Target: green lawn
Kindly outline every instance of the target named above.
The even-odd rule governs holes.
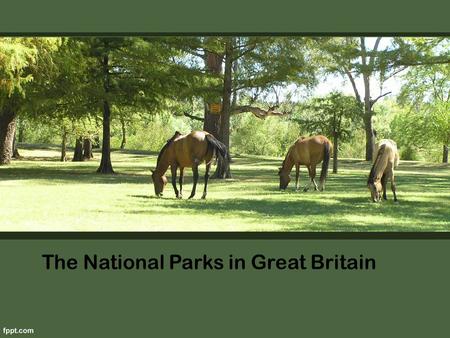
[[[360,160],[341,160],[339,175],[330,174],[325,192],[295,192],[292,183],[286,192],[279,192],[277,171],[282,159],[253,156],[235,156],[232,165],[233,179],[224,181],[210,180],[208,200],[200,200],[203,187],[203,165],[200,172],[201,178],[195,200],[176,200],[170,183],[166,188],[163,199],[154,198],[149,169],[154,167],[157,154],[115,151],[112,155],[113,165],[117,175],[100,175],[95,173],[100,155],[96,152],[94,161],[79,163],[62,163],[58,161],[59,154],[56,148],[38,149],[20,149],[23,159],[14,161],[10,166],[0,167],[0,231],[160,231],[164,230],[201,231],[433,231],[450,231],[450,166],[418,162],[402,161],[396,173],[399,203],[392,202],[392,193],[388,190],[388,201],[377,204],[372,203],[366,186],[369,164]],[[185,178],[184,195],[188,196],[191,188],[192,175],[189,169]],[[306,184],[306,168],[301,169],[301,185]]]

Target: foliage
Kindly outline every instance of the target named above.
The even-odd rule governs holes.
[[[182,133],[187,133],[193,130],[201,129],[198,121],[194,121],[186,117],[176,117],[169,112],[148,116],[144,115],[138,116],[132,121],[128,121],[127,128],[127,148],[132,149],[159,152],[168,139],[172,137],[175,131],[178,131]],[[111,142],[113,148],[119,148],[121,141],[121,127],[117,119],[113,121],[112,128],[112,138]]]
[[[294,119],[298,123],[306,129],[310,134],[322,134],[331,138],[335,137],[344,140],[350,139],[356,128],[361,126],[358,116],[361,110],[360,104],[352,97],[344,95],[338,92],[334,92],[324,97],[317,97],[312,99],[308,102],[300,106],[300,111]]]
[[[14,93],[25,97],[25,90],[24,85],[28,84],[37,78],[44,78],[49,74],[49,70],[52,64],[51,55],[58,48],[60,43],[60,39],[56,38],[5,37],[0,39],[0,105],[3,104],[2,100],[11,97]]]
[[[283,156],[292,144],[300,135],[300,128],[290,120],[277,117],[269,117],[263,120],[259,119],[247,114],[248,115],[237,115],[232,118],[231,151],[237,154],[249,154],[275,156]]]
[[[232,96],[234,105],[257,105],[264,109],[274,108],[281,112],[295,111],[288,117],[270,117],[264,120],[256,119],[250,114],[231,115],[231,152],[277,156],[284,155],[287,148],[301,133],[321,133],[331,137],[336,132],[342,140],[339,146],[343,157],[362,157],[364,139],[362,107],[359,112],[351,105],[352,98],[333,93],[329,97],[314,98],[299,104],[325,74],[336,73],[356,80],[363,74],[379,77],[381,83],[397,72],[405,70],[402,90],[397,100],[376,100],[372,92],[370,114],[378,138],[392,138],[398,143],[403,158],[435,160],[443,144],[449,144],[449,97],[450,89],[449,38],[385,38],[376,51],[372,44],[378,38],[282,37],[232,37],[233,42]],[[106,98],[111,102],[112,146],[119,147],[122,133],[121,120],[126,124],[127,148],[158,151],[164,142],[177,130],[184,132],[203,128],[201,121],[188,119],[182,115],[187,112],[199,118],[204,114],[203,101],[223,94],[223,76],[207,72],[204,63],[205,50],[223,55],[225,44],[231,37],[210,36],[206,37],[143,37],[25,38],[13,37],[0,39],[0,107],[13,96],[18,103],[15,113],[19,116],[19,132],[25,131],[24,142],[41,142],[59,144],[63,129],[70,131],[68,144],[73,144],[74,135],[100,135],[102,102]],[[109,59],[109,89],[105,92],[101,62],[107,52]],[[367,63],[363,64],[364,50]],[[362,48],[363,39],[368,48]]]
[[[411,69],[405,76],[406,81],[399,97],[399,101],[407,110],[407,112],[398,117],[394,122],[397,130],[402,132],[403,137],[418,149],[423,148],[435,143],[441,146],[450,144],[450,64],[440,65],[422,66]]]

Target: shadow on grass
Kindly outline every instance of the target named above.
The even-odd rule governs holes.
[[[449,210],[441,203],[405,200],[395,203],[391,200],[377,204],[370,202],[369,198],[345,197],[334,198],[328,194],[331,203],[325,203],[321,200],[278,200],[222,199],[210,201],[194,200],[177,200],[169,199],[161,200],[156,209],[147,203],[138,203],[137,208],[126,212],[132,214],[168,214],[205,215],[210,216],[213,222],[214,217],[231,217],[243,218],[255,224],[263,224],[270,219],[278,226],[282,226],[287,230],[300,230],[304,228],[322,230],[354,231],[357,226],[359,230],[387,230],[392,231],[421,230],[433,225],[435,229],[450,230]],[[399,220],[398,224],[392,225],[388,221],[392,218]],[[350,220],[347,216],[357,217],[355,221]]]
[[[35,180],[44,181],[48,184],[72,183],[89,184],[121,184],[125,183],[136,184],[149,184],[151,180],[150,174],[146,175],[141,174],[125,173],[118,172],[114,174],[105,175],[96,173],[94,167],[83,167],[67,166],[63,168],[49,168],[51,167],[41,168],[32,167],[26,168],[16,168],[12,167],[8,168],[3,168],[0,172],[0,181],[19,180]],[[140,172],[145,171],[141,168]]]

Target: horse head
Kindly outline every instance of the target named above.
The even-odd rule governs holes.
[[[158,173],[154,170],[151,170],[152,174],[152,180],[154,185],[155,195],[158,197],[162,197],[164,188],[168,181],[165,175],[156,174]]]
[[[282,167],[280,167],[278,173],[278,174],[280,178],[280,182],[279,186],[280,190],[285,190],[287,187],[291,179],[289,174],[285,171],[284,172]]]
[[[381,201],[382,193],[382,185],[380,181],[376,181],[372,183],[368,183],[368,188],[371,194],[371,197],[373,202],[377,202]]]

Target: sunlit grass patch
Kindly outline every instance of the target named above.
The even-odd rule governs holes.
[[[200,169],[200,179],[196,198],[192,200],[176,200],[170,182],[164,192],[164,198],[154,198],[149,169],[154,168],[157,154],[152,153],[125,151],[113,151],[112,158],[116,175],[102,175],[95,173],[100,156],[97,152],[93,161],[79,163],[59,162],[58,148],[32,149],[20,149],[23,158],[6,167],[0,167],[0,229],[20,231],[82,231],[86,230],[105,231],[162,231],[167,230],[198,231],[450,231],[450,168],[445,165],[403,161],[396,172],[399,203],[394,203],[388,187],[388,200],[378,204],[371,203],[366,184],[370,164],[362,160],[344,159],[340,161],[339,175],[329,174],[325,192],[295,192],[293,180],[287,191],[279,192],[277,170],[281,162],[280,158],[241,155],[233,159],[232,167],[233,177],[230,181],[210,180],[207,200],[200,200],[203,188],[203,165]],[[192,185],[192,172],[187,168],[183,193],[185,198],[189,196]],[[300,183],[302,187],[308,183],[306,168],[302,167]]]

